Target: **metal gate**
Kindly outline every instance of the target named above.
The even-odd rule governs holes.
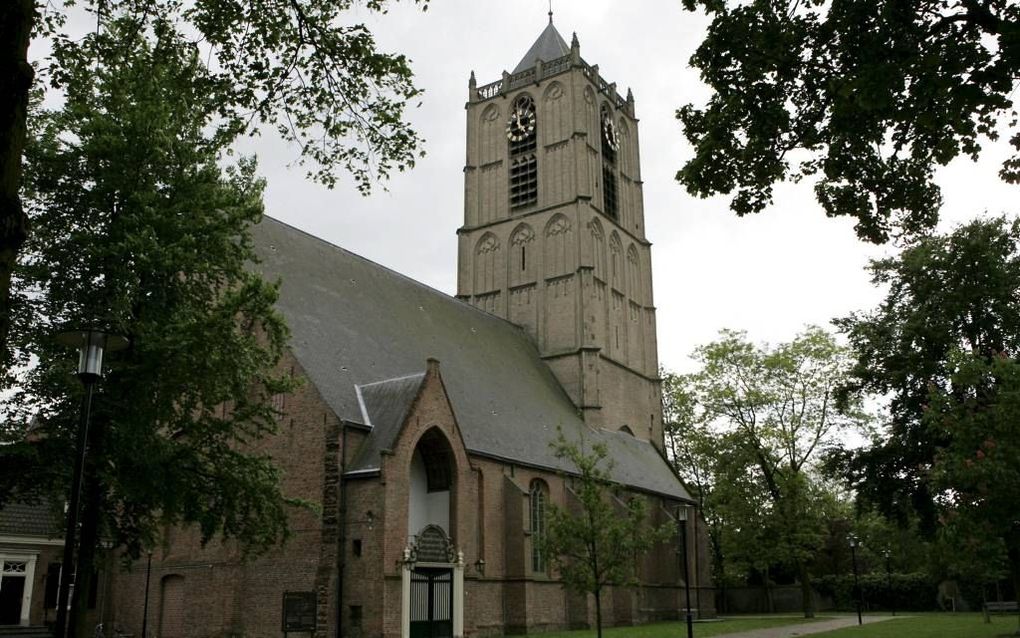
[[[453,581],[451,569],[437,568],[416,568],[411,572],[410,595],[410,638],[452,638],[453,598]]]

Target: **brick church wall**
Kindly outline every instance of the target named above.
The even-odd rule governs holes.
[[[418,440],[430,427],[438,427],[450,442],[456,467],[451,502],[451,535],[465,562],[465,635],[484,636],[592,626],[595,610],[592,597],[565,591],[553,573],[532,572],[528,490],[535,479],[545,482],[551,502],[577,508],[562,478],[554,473],[466,453],[436,367],[422,389],[392,450],[383,454],[381,474],[346,481],[347,528],[343,546],[344,572],[342,619],[345,638],[397,638],[400,634],[402,552],[407,543],[408,468]],[[263,441],[259,449],[271,454],[283,471],[284,493],[321,504],[320,513],[294,507],[290,514],[291,537],[283,546],[243,563],[236,543],[214,540],[203,548],[194,530],[168,529],[166,548],[157,550],[153,558],[149,598],[148,631],[163,638],[276,637],[280,634],[283,591],[316,591],[318,595],[318,638],[333,637],[335,622],[338,475],[343,434],[338,420],[309,382],[285,398],[279,433]],[[641,565],[643,588],[608,588],[603,605],[606,626],[676,617],[680,594],[674,545],[664,543]],[[145,576],[144,558],[129,572],[116,574],[112,600],[112,619],[126,632],[140,635]],[[353,458],[366,435],[362,428],[347,427],[347,460]],[[177,587],[181,602],[175,609],[163,610],[165,597],[175,596]],[[283,365],[301,375],[300,367],[290,355]],[[657,497],[647,497],[651,512],[663,502]],[[165,634],[176,626],[182,629],[179,637]],[[708,556],[702,532],[699,553]],[[360,556],[355,553],[355,541],[360,541]]]

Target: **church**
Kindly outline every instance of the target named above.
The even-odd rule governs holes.
[[[581,57],[577,36],[568,45],[549,18],[550,22],[513,71],[480,86],[472,73],[468,86],[464,218],[459,237],[457,295],[452,297],[268,217],[254,231],[264,277],[283,282],[278,306],[292,330],[291,346],[282,365],[303,382],[295,392],[273,398],[281,415],[279,433],[259,444],[283,470],[285,494],[319,504],[316,509],[295,509],[289,523],[294,536],[282,547],[248,562],[231,543],[201,547],[189,530],[172,530],[150,561],[114,578],[110,620],[129,633],[174,638],[303,634],[319,637],[430,638],[513,634],[594,626],[594,601],[564,588],[540,544],[550,505],[576,510],[570,468],[549,446],[561,430],[569,440],[607,445],[615,480],[648,505],[649,523],[688,525],[689,572],[683,573],[679,542],[663,543],[637,562],[638,585],[609,587],[602,600],[606,625],[621,625],[683,617],[685,583],[697,615],[714,613],[705,535],[695,515],[680,524],[677,514],[693,501],[665,459],[649,242],[645,230],[635,101]]]

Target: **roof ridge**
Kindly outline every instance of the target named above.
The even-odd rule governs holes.
[[[421,371],[423,372],[414,373],[397,377],[390,378],[363,384],[353,384],[359,388],[367,388],[372,386],[406,380],[418,377],[424,377],[427,371]]]

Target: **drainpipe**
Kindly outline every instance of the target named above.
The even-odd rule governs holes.
[[[346,481],[345,477],[346,467],[347,432],[347,422],[341,418],[341,439],[338,512],[338,524],[336,565],[337,577],[335,616],[336,638],[342,638],[343,614],[343,587],[345,566],[346,520]]]

